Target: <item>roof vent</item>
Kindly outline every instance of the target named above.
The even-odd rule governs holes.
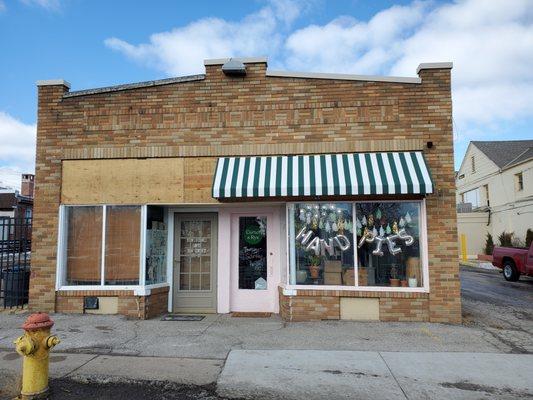
[[[228,76],[245,76],[246,74],[246,68],[244,64],[240,61],[239,60],[230,58],[224,65],[223,63],[222,69],[223,73]]]

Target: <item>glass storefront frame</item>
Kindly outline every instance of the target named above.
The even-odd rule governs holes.
[[[59,208],[58,217],[58,232],[56,278],[56,291],[125,291],[127,290],[134,291],[135,295],[143,296],[149,293],[151,289],[169,286],[168,275],[163,282],[151,284],[146,284],[146,261],[147,209],[150,205],[142,204],[99,204],[95,205],[81,204],[70,204],[66,205],[62,204]],[[66,282],[67,264],[66,254],[67,248],[67,215],[69,207],[96,207],[102,207],[103,218],[102,241],[102,248],[105,249],[106,238],[105,231],[105,223],[107,207],[116,206],[131,206],[140,207],[141,211],[139,224],[141,229],[139,248],[139,283],[135,285],[115,285],[105,284],[104,280],[105,274],[105,266],[103,261],[101,265],[100,284],[88,285],[68,285]]]
[[[325,291],[329,290],[348,291],[381,292],[430,293],[429,280],[428,244],[427,225],[426,199],[394,199],[382,200],[378,198],[373,198],[368,200],[328,200],[304,200],[289,202],[286,203],[287,256],[286,261],[286,283],[283,288],[290,290],[308,290]],[[307,203],[318,204],[343,203],[352,203],[353,224],[357,217],[356,210],[356,203],[390,203],[392,202],[418,202],[420,205],[420,230],[421,256],[422,286],[418,287],[367,286],[359,286],[359,275],[357,245],[354,239],[354,275],[355,281],[353,286],[345,285],[305,285],[292,283],[291,278],[295,272],[295,266],[292,260],[294,247],[291,243],[291,238],[295,238],[294,225],[291,220],[294,216],[294,205]]]

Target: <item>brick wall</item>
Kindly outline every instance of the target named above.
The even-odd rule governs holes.
[[[289,321],[328,320],[340,319],[340,299],[348,297],[367,298],[379,298],[379,317],[381,321],[391,321],[398,322],[403,321],[420,322],[429,321],[429,295],[425,293],[374,292],[343,290],[328,290],[324,291],[314,290],[297,290],[297,295],[283,295],[283,288],[279,287],[280,314],[283,319]]]
[[[88,290],[62,291],[57,294],[56,298],[55,311],[62,313],[84,313],[84,297],[118,297],[118,308],[117,313],[135,319],[148,319],[158,316],[167,312],[169,287],[160,288],[152,289],[150,295],[146,296],[136,296],[133,291],[115,290]]]
[[[397,150],[407,143],[424,151],[435,185],[435,193],[427,197],[427,219],[431,294],[424,306],[430,321],[458,323],[461,318],[457,254],[452,125],[452,110],[449,68],[420,70],[421,84],[385,82],[287,78],[266,76],[266,63],[247,64],[248,75],[242,78],[230,78],[221,73],[220,65],[206,66],[206,78],[184,82],[77,96],[62,96],[69,90],[61,85],[39,87],[35,200],[30,308],[34,310],[54,311],[56,304],[54,289],[56,262],[58,209],[60,203],[62,160],[70,158],[185,157],[214,156],[222,152],[232,155],[249,154],[264,154],[270,151],[308,153],[331,151],[352,151],[356,148],[371,151]],[[435,143],[431,149],[421,147],[428,141]]]

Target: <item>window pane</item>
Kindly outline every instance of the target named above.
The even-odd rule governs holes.
[[[211,221],[205,220],[206,221],[188,220],[184,219],[180,223],[179,231],[181,236],[180,241],[179,253],[180,283],[180,290],[187,291],[211,290],[210,276],[211,266]]]
[[[267,218],[259,216],[255,217],[239,217],[239,289],[266,290],[267,286]]]
[[[356,204],[356,227],[358,248],[359,286],[419,287],[423,285],[421,262],[420,235],[420,202],[369,202]]]
[[[164,221],[164,208],[159,206],[148,206],[147,211],[146,251],[146,272],[145,281],[147,285],[152,284],[166,282],[167,240],[167,227]]]
[[[354,271],[353,228],[352,203],[301,203],[295,205],[290,220],[291,270],[290,284],[313,285],[342,285],[351,286],[355,285]]]
[[[138,206],[107,206],[106,210],[106,230],[105,267],[105,284],[110,285],[139,285],[140,236],[141,224],[141,208]]]
[[[66,272],[66,285],[101,285],[101,262],[102,228],[102,207],[98,206],[90,207],[66,207],[67,229]]]

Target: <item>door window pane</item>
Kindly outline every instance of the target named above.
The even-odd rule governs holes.
[[[250,217],[239,217],[239,289],[266,290],[267,286],[267,217]]]
[[[92,206],[90,207],[66,207],[67,229],[66,272],[66,285],[101,285],[101,263],[102,229],[102,206]]]
[[[355,286],[354,267],[353,228],[352,203],[301,203],[295,204],[290,217],[291,270],[290,283],[300,285],[340,285]]]
[[[139,282],[139,270],[140,254],[141,208],[138,206],[106,206],[106,221],[105,276],[105,285],[137,285]]]
[[[179,227],[180,237],[179,259],[180,277],[180,290],[186,291],[211,290],[211,221],[192,221],[182,220]]]
[[[421,260],[420,237],[420,202],[369,202],[356,204],[356,226],[358,249],[358,273],[360,286],[417,287],[423,287]]]

